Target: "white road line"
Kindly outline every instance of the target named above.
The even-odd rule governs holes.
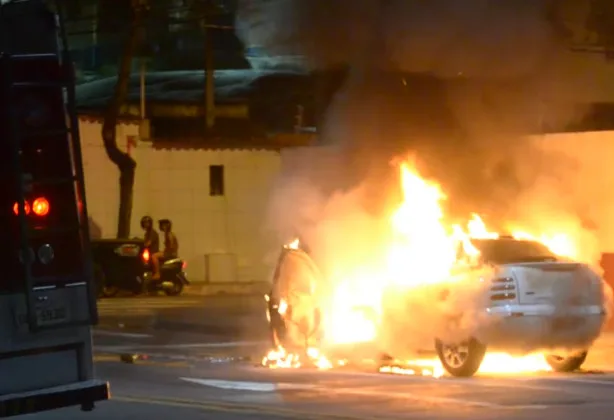
[[[105,336],[112,336],[128,338],[151,338],[154,336],[149,334],[134,333],[130,333],[118,332],[103,330],[95,330],[93,331],[94,335]]]
[[[548,409],[547,405],[538,404],[506,405],[481,401],[474,401],[458,398],[436,397],[432,396],[415,394],[406,391],[402,392],[381,391],[375,390],[348,388],[331,388],[310,384],[275,383],[255,382],[231,381],[191,378],[180,377],[181,380],[205,386],[241,391],[267,392],[271,392],[287,390],[314,390],[324,392],[328,394],[346,395],[370,397],[383,397],[388,398],[393,397],[406,400],[409,399],[422,402],[452,404],[485,408],[498,410],[527,409]]]
[[[150,301],[139,300],[135,300],[127,299],[128,300],[106,301],[102,301],[98,302],[98,307],[103,307],[130,306],[145,306],[168,307],[198,306],[204,306],[203,302],[197,301],[182,301],[174,302],[154,300]]]
[[[105,353],[114,353],[121,354],[122,352],[129,351],[133,348],[129,346],[106,346],[94,345],[94,351],[98,353],[102,352]]]
[[[143,348],[162,349],[179,349],[202,348],[223,348],[242,347],[246,347],[257,346],[269,343],[268,341],[238,341],[236,342],[224,342],[194,343],[176,344],[154,345],[144,345],[139,347]]]
[[[110,309],[98,309],[98,313],[102,315],[105,314],[154,314],[157,312],[150,308],[144,308],[124,309],[118,308],[114,309]]]
[[[278,383],[255,382],[237,381],[214,380],[210,379],[186,378],[182,377],[181,380],[205,386],[231,390],[259,392],[274,392],[280,390],[288,390],[311,389],[315,387],[314,385],[304,384]]]
[[[545,409],[549,406],[540,404],[522,405],[506,405],[476,400],[470,400],[457,398],[441,397],[436,397],[425,395],[415,394],[407,391],[403,392],[397,392],[370,390],[364,390],[348,388],[335,388],[331,389],[321,389],[328,393],[348,395],[365,396],[370,396],[393,397],[401,399],[409,399],[419,401],[426,401],[434,403],[443,403],[486,408],[502,410],[517,409]]]
[[[556,380],[561,381],[574,382],[586,384],[601,385],[607,385],[613,387],[614,387],[614,380],[608,381],[609,380],[589,379],[580,378],[564,377],[558,377],[560,378],[556,378]]]

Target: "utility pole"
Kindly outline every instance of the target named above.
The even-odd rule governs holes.
[[[205,39],[204,52],[204,72],[205,86],[204,97],[205,101],[204,105],[206,125],[206,132],[215,125],[215,75],[214,50],[213,40],[211,34],[211,29],[208,24],[208,15],[212,9],[211,1],[207,1],[203,11],[203,18],[202,20]]]

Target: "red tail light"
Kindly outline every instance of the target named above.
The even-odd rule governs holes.
[[[19,203],[17,202],[15,202],[13,207],[13,211],[15,215],[18,215],[19,213]],[[31,209],[29,203],[26,201],[24,204],[26,214],[29,214]]]
[[[145,249],[142,254],[142,259],[144,263],[148,263],[150,259],[150,253],[149,249]]]
[[[26,215],[29,215],[31,211],[36,215],[41,217],[45,216],[49,213],[50,209],[50,205],[47,199],[43,197],[39,197],[33,201],[32,207],[27,200],[24,204]],[[15,215],[19,215],[19,203],[15,202],[13,207],[13,211]]]
[[[182,270],[185,270],[187,266],[187,262],[185,261],[183,261],[182,266]]]
[[[32,206],[32,211],[38,216],[45,216],[49,213],[50,209],[50,206],[48,200],[43,197],[38,197],[40,198],[35,199]]]

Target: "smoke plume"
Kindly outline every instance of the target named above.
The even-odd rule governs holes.
[[[491,223],[504,229],[510,221],[550,227],[559,220],[593,246],[587,260],[593,260],[598,252],[593,235],[579,215],[583,204],[569,201],[569,185],[579,163],[556,152],[547,152],[528,136],[546,127],[560,128],[582,116],[582,104],[576,93],[584,88],[585,74],[578,74],[569,65],[565,46],[548,19],[552,2],[547,0],[240,0],[236,31],[246,45],[257,45],[282,65],[286,56],[304,56],[308,69],[325,73],[347,70],[347,75],[329,105],[319,135],[323,147],[283,152],[284,167],[271,200],[269,224],[285,242],[298,232],[308,244],[325,277],[335,275],[339,267],[358,266],[367,272],[377,261],[388,237],[382,232],[387,210],[399,199],[398,168],[390,164],[392,159],[415,155],[422,174],[439,182],[448,196],[448,216],[465,220],[471,211],[484,214]],[[460,308],[475,306],[474,296],[455,304]],[[433,331],[423,312],[417,325]]]

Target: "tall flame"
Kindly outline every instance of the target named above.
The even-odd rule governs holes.
[[[465,226],[448,224],[441,204],[448,198],[439,185],[435,182],[424,179],[412,164],[405,162],[400,165],[400,176],[403,199],[400,205],[390,213],[390,238],[378,261],[364,268],[359,260],[351,263],[355,266],[337,267],[334,278],[327,279],[333,284],[331,304],[325,307],[324,340],[330,344],[371,342],[377,339],[380,328],[383,309],[387,303],[384,298],[386,290],[391,287],[399,287],[411,293],[420,293],[420,287],[451,282],[463,278],[454,274],[461,270],[469,270],[480,255],[479,251],[472,243],[471,239],[496,239],[501,235],[490,230],[478,214],[473,214]],[[552,235],[531,234],[521,228],[512,231],[513,238],[540,241],[557,255],[572,257],[577,255],[577,247],[572,237],[564,232]],[[274,359],[279,366],[292,366],[299,363],[295,357],[278,349],[269,355],[268,360]],[[310,349],[314,360],[321,360],[321,355]],[[286,246],[297,249],[299,244],[297,239]],[[354,240],[360,240],[360,232],[357,232]],[[432,368],[431,372],[440,372],[440,369]]]

